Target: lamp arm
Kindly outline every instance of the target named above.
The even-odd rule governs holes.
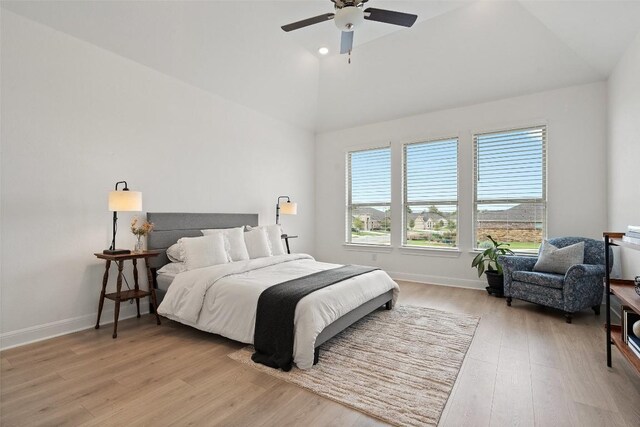
[[[123,192],[124,191],[129,191],[127,182],[125,181],[118,181],[120,182],[116,182],[115,187],[116,192],[118,189],[118,184],[124,184]]]

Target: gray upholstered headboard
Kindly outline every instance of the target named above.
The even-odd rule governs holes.
[[[247,225],[254,226],[258,226],[258,214],[201,213],[147,213],[147,220],[154,224],[154,231],[148,235],[147,244],[149,250],[164,250],[158,257],[149,259],[151,268],[157,269],[168,263],[169,261],[166,255],[166,249],[183,237],[194,237],[202,235],[201,229],[226,228],[232,228]]]

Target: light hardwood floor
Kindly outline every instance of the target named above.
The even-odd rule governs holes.
[[[25,425],[208,425],[269,426],[277,425],[332,426],[382,425],[379,421],[231,360],[225,356],[243,345],[163,319],[163,326],[157,326],[150,316],[120,322],[117,340],[112,339],[110,325],[0,352],[0,422],[2,426]],[[479,327],[440,422],[444,426],[593,426],[640,426],[640,378],[614,348],[612,370],[605,367],[604,314],[598,318],[590,310],[577,315],[571,325],[565,323],[561,313],[518,301],[508,308],[505,302],[479,291],[401,282],[400,304],[418,305],[481,316]]]

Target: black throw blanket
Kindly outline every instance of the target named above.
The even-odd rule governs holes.
[[[346,265],[338,268],[318,272],[272,286],[263,291],[258,300],[254,338],[255,353],[251,356],[253,361],[271,367],[289,371],[293,363],[294,325],[294,319],[297,303],[305,296],[315,291],[347,279],[373,271],[378,268],[350,265]]]

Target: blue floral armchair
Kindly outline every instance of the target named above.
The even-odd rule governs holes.
[[[581,242],[585,242],[584,263],[570,267],[565,275],[550,273],[536,272],[532,271],[538,257],[522,256],[500,256],[498,260],[504,270],[504,294],[507,300],[507,305],[510,306],[513,298],[559,309],[564,311],[567,324],[571,322],[573,313],[590,307],[599,315],[604,289],[603,280],[605,273],[604,242],[592,239],[577,237],[564,237],[562,238],[549,239],[549,243],[560,248]]]

